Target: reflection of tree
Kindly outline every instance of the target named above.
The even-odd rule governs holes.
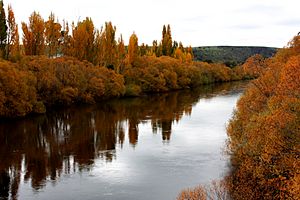
[[[10,181],[10,177],[7,171],[1,171],[0,174],[0,198],[3,199],[8,199],[9,195]]]
[[[78,108],[70,108],[53,112],[42,116],[28,118],[16,121],[10,121],[0,124],[0,188],[1,198],[7,198],[9,194],[13,199],[17,197],[18,189],[21,178],[21,169],[23,165],[25,173],[24,178],[25,181],[31,181],[32,186],[35,190],[43,187],[47,178],[55,181],[63,174],[69,174],[78,171],[92,168],[95,158],[100,158],[110,162],[116,157],[116,146],[122,147],[127,137],[129,143],[133,146],[137,145],[139,132],[138,126],[142,122],[151,121],[153,133],[161,132],[163,141],[168,141],[171,139],[172,127],[172,123],[179,120],[185,115],[190,115],[192,111],[192,106],[201,98],[208,98],[230,89],[231,85],[215,87],[202,88],[197,90],[158,94],[137,98],[133,98],[118,100],[112,100],[108,102],[92,106],[85,106]]]
[[[128,133],[129,143],[133,145],[134,147],[137,143],[138,139],[138,124],[137,120],[134,119],[134,120],[129,119],[129,124]]]

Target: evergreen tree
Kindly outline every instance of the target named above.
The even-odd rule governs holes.
[[[3,1],[1,0],[0,1],[0,44],[1,56],[3,57],[5,55],[5,51],[7,36],[7,30],[8,28],[6,22],[6,17],[4,7]]]

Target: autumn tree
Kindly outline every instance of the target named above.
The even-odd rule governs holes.
[[[102,27],[101,30],[96,30],[95,37],[94,48],[95,46],[95,57],[94,64],[97,66],[104,66],[104,52],[103,52],[104,50],[103,45],[105,37],[104,39],[104,37]]]
[[[62,54],[68,56],[72,56],[73,49],[72,46],[72,41],[73,39],[71,35],[69,35],[69,26],[68,22],[63,21],[63,25],[61,33],[61,37],[59,41],[60,46],[61,48]]]
[[[264,66],[264,59],[259,53],[248,58],[242,66],[244,71],[245,75],[250,76],[249,78],[255,78],[259,77],[262,73],[265,67]]]
[[[159,42],[156,40],[155,39],[152,43],[152,54],[156,56],[157,57],[161,56],[162,54],[161,49],[161,45],[157,43]]]
[[[51,13],[48,19],[49,20],[45,22],[45,39],[48,49],[48,57],[50,57],[57,56],[59,48],[59,40],[61,37],[61,29],[62,27],[59,22],[55,22],[55,15],[52,13]]]
[[[86,19],[81,22],[78,22],[76,27],[73,27],[72,36],[73,34],[73,47],[74,49],[73,56],[79,59],[80,60],[87,60],[91,62],[95,61],[94,60],[94,48],[95,30],[94,25],[92,21],[92,19],[87,17]]]
[[[5,55],[5,51],[7,36],[7,30],[8,28],[6,22],[6,15],[5,13],[3,1],[1,0],[0,3],[0,44],[1,56],[3,57]]]
[[[11,6],[9,4],[8,9],[8,15],[7,24],[8,22],[7,38],[6,57],[6,59],[8,59],[12,57],[16,57],[20,55],[19,39],[18,26],[16,22],[15,21],[14,13]]]
[[[122,35],[121,35],[118,41],[117,48],[117,66],[115,70],[118,73],[122,73],[124,69],[123,70],[124,66],[124,60],[126,56],[126,51],[123,38]]]
[[[191,46],[189,46],[186,50],[186,62],[188,63],[192,63],[193,59],[193,51]]]
[[[181,62],[185,61],[185,56],[181,49],[180,48],[176,48],[175,52],[174,53],[174,58],[181,60],[179,61]]]
[[[162,55],[168,56],[172,56],[172,48],[173,44],[172,42],[171,29],[169,24],[167,27],[167,29],[165,25],[164,24],[162,34],[162,39],[161,43],[162,47]]]
[[[300,53],[297,49],[297,45],[291,45],[290,47],[280,50],[276,56],[268,60],[263,60],[258,56],[253,57],[248,60],[248,69],[253,69],[255,73],[263,65],[265,69],[258,79],[252,81],[250,86],[246,89],[245,93],[237,103],[237,109],[227,129],[228,134],[230,139],[228,145],[229,150],[233,167],[230,178],[228,180],[232,199],[242,199],[246,197],[249,199],[299,199],[300,169],[299,153],[300,145],[300,86]],[[297,38],[293,38],[292,43],[297,43]]]
[[[25,50],[25,54],[28,55],[43,55],[45,46],[44,43],[45,39],[44,34],[45,24],[43,19],[40,15],[40,14],[34,11],[29,18],[29,22],[28,26],[25,22],[22,22],[23,38],[23,43]]]
[[[116,63],[115,64],[116,52],[116,42],[115,38],[116,28],[117,27],[113,26],[111,22],[106,22],[105,25],[105,29],[103,35],[104,39],[103,44],[104,62],[104,66],[111,68],[114,68]]]
[[[139,54],[138,43],[138,38],[136,34],[134,33],[133,33],[130,38],[128,48],[128,62],[132,65],[134,65],[134,60],[135,62]]]
[[[97,65],[104,66],[111,69],[116,69],[114,70],[118,71],[119,57],[122,53],[118,54],[119,48],[119,44],[122,46],[122,45],[123,44],[117,43],[116,38],[115,40],[116,27],[111,24],[113,23],[109,22],[107,22],[106,21],[104,29],[103,26],[100,31],[98,30],[96,31],[95,42],[95,52],[96,50],[95,57],[96,58],[95,63]]]

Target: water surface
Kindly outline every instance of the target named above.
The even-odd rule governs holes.
[[[223,177],[226,173],[229,166],[227,158],[222,152],[226,138],[225,126],[231,116],[237,100],[241,93],[244,83],[233,83],[204,87],[198,89],[159,94],[148,96],[115,100],[110,100],[91,106],[80,106],[48,112],[47,114],[18,120],[0,122],[0,199],[99,199],[130,200],[175,199],[180,190]]]

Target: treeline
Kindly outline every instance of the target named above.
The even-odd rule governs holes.
[[[47,20],[44,20],[39,13],[35,11],[30,15],[28,23],[22,22],[22,28],[23,34],[21,47],[18,29],[18,25],[15,21],[14,13],[12,7],[8,6],[7,12],[8,16],[6,17],[3,1],[0,1],[0,49],[1,57],[7,60],[16,61],[20,60],[22,56],[45,55],[51,58],[64,56],[68,56],[76,58],[81,61],[85,60],[92,63],[96,66],[103,66],[114,70],[118,73],[123,70],[126,64],[131,64],[139,56],[153,56],[157,57],[164,56],[169,56],[179,59],[183,62],[192,62],[193,56],[192,47],[184,48],[181,42],[173,41],[172,38],[170,25],[163,25],[162,38],[160,42],[154,40],[151,47],[143,43],[138,47],[138,38],[134,32],[129,39],[129,45],[125,47],[122,35],[117,39],[116,36],[116,27],[110,22],[106,22],[104,26],[99,29],[96,28],[91,18],[88,17],[82,21],[78,21],[76,25],[73,21],[70,26],[68,22],[60,23],[54,13],[51,13]]]
[[[228,144],[228,150],[231,160],[232,168],[230,174],[223,180],[219,182],[213,181],[211,185],[207,186],[202,186],[192,189],[185,190],[177,197],[180,199],[220,199],[300,199],[300,86],[300,36],[298,35],[291,40],[286,48],[280,49],[274,57],[263,61],[257,56],[249,59],[245,65],[245,69],[253,68],[254,75],[262,74],[259,78],[253,81],[237,104],[237,109],[227,128],[227,132],[229,137]]]
[[[134,32],[130,37],[128,46],[125,46],[122,36],[116,41],[116,28],[111,22],[107,22],[100,30],[96,29],[90,17],[70,26],[65,21],[62,25],[57,21],[55,16],[52,12],[46,22],[39,13],[33,12],[29,19],[29,23],[22,22],[23,38],[23,45],[19,44],[18,26],[15,22],[13,10],[8,5],[8,16],[6,20],[2,0],[0,6],[1,13],[0,24],[1,53],[3,59],[0,60],[0,117],[15,117],[24,116],[30,113],[44,113],[49,106],[62,105],[69,105],[75,103],[92,103],[105,98],[124,96],[136,96],[146,92],[158,92],[195,87],[204,84],[229,81],[255,77],[253,65],[249,67],[242,66],[231,69],[222,64],[210,64],[203,62],[193,62],[192,47],[184,48],[182,44],[172,40],[170,25],[163,26],[161,42],[154,41],[151,47],[144,44],[139,45],[137,36]],[[250,63],[259,60],[255,58]]]

